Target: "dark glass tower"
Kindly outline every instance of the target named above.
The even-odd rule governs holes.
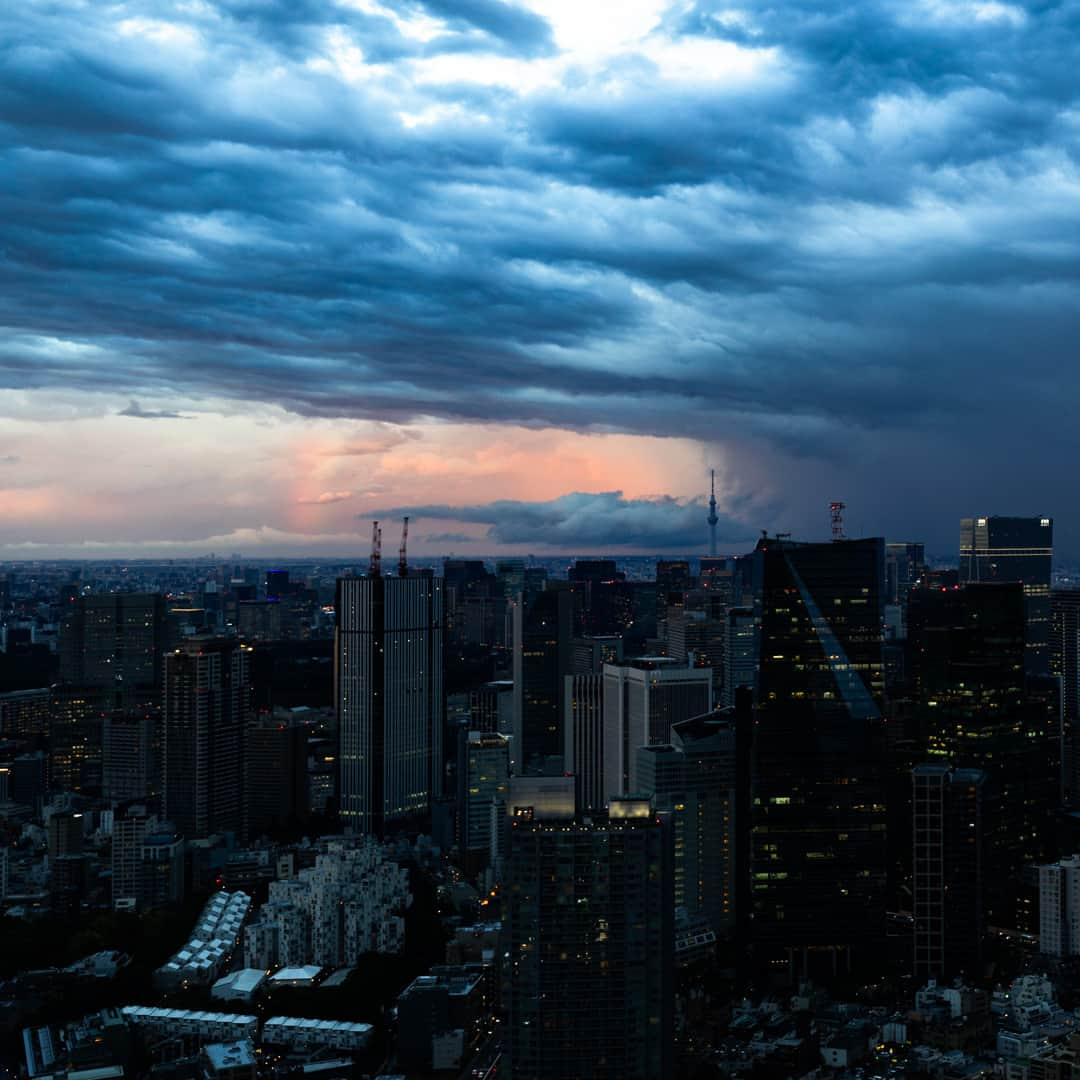
[[[882,705],[882,608],[884,545],[880,538],[805,545],[778,538],[760,541],[756,550],[755,587],[760,639],[753,774],[751,857],[754,961],[774,978],[791,981],[807,974],[850,970],[878,956],[883,932],[886,867]]]
[[[558,583],[561,587],[549,587],[538,591],[526,590],[517,597],[514,608],[514,652],[513,659],[515,752],[521,771],[534,773],[561,772],[564,747],[564,676],[571,671],[573,597],[564,583]]]
[[[1080,802],[1080,683],[1080,589],[1054,589],[1051,593],[1051,606],[1052,620],[1050,656],[1051,675],[1060,679],[1063,721],[1065,737],[1065,765],[1064,769],[1065,791],[1068,804],[1075,808]]]
[[[983,908],[984,882],[984,806],[985,776],[980,770],[968,769],[950,770],[946,764],[923,764],[912,769],[913,813],[914,972],[917,979],[940,979],[953,976],[982,977],[982,952],[985,923]]]
[[[656,818],[647,800],[614,800],[608,816],[587,821],[545,820],[519,805],[511,826],[506,913],[509,935],[509,1075],[515,1080],[557,1080],[584,1077],[600,1080],[651,1080],[672,1075],[673,934],[672,855],[670,823]]]
[[[917,588],[910,593],[909,626],[916,737],[928,759],[957,768],[981,769],[986,775],[984,818],[986,836],[985,913],[989,925],[1034,930],[1037,919],[1034,891],[1023,886],[1023,866],[1040,862],[1053,854],[1054,819],[1061,803],[1061,730],[1057,683],[1053,679],[1025,677],[1026,597],[1019,583],[970,585],[958,588]]]
[[[335,673],[340,773],[340,815],[346,831],[382,835],[395,828],[410,829],[429,814],[432,796],[441,794],[443,687],[443,582],[428,573],[404,577],[373,576],[338,579]]]
[[[194,640],[166,657],[163,718],[164,772],[163,799],[165,814],[188,841],[219,832],[231,832],[241,838],[245,830],[245,777],[244,758],[247,729],[252,720],[250,666],[251,648],[231,640]]]
[[[960,529],[960,583],[995,583],[1020,582],[1025,590],[1027,631],[1024,669],[1030,675],[1045,676],[1050,670],[1050,632],[1051,614],[1050,595],[1053,535],[1053,520],[1047,517],[1015,517],[992,516],[962,519]]]

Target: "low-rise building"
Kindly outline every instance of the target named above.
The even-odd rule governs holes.
[[[370,1040],[373,1029],[371,1025],[357,1022],[336,1021],[277,1016],[267,1020],[262,1029],[262,1042],[269,1045],[287,1047],[294,1050],[312,1050],[324,1048],[347,1051],[362,1051]]]

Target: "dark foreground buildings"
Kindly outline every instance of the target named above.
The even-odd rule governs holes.
[[[509,1071],[514,1080],[557,1080],[588,1076],[603,1080],[648,1080],[672,1075],[674,979],[673,941],[672,844],[670,821],[657,817],[647,799],[616,799],[607,814],[589,819],[546,815],[536,807],[516,806],[511,824],[506,912],[509,936]]]
[[[883,724],[882,613],[883,541],[876,539],[805,545],[778,538],[760,540],[755,555],[755,579],[760,627],[759,668],[753,768],[751,887],[755,964],[773,977],[789,982],[803,975],[829,975],[853,970],[879,956],[883,931],[886,863]]]

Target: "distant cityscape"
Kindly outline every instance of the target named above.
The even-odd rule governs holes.
[[[391,558],[375,524],[370,550],[347,561],[226,559],[4,563],[0,575],[0,1054],[10,1076],[77,1077],[817,1077],[1060,1080],[1080,1048],[1080,596],[1054,555],[1052,518],[964,517],[955,553],[928,559],[919,542],[846,538],[841,507],[834,503],[830,541],[766,535],[738,555],[409,560],[406,535]]]

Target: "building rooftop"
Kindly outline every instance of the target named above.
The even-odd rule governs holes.
[[[256,1060],[254,1048],[251,1040],[245,1039],[226,1043],[215,1043],[204,1046],[203,1050],[207,1057],[211,1068],[216,1072],[237,1068],[254,1066]]]
[[[324,1020],[282,1016],[277,1016],[267,1020],[264,1027],[278,1027],[288,1030],[351,1033],[367,1034],[373,1030],[372,1025],[359,1022]]]
[[[246,968],[232,972],[216,981],[213,985],[211,993],[215,995],[220,993],[253,994],[266,981],[267,975],[262,969]]]
[[[282,984],[292,982],[311,982],[324,970],[317,965],[303,965],[305,966],[283,968],[271,976],[271,983]]]

